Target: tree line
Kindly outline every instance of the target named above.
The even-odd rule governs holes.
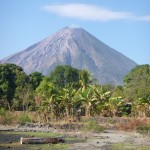
[[[80,70],[67,65],[63,66],[59,64],[48,76],[44,76],[38,72],[34,72],[28,75],[24,72],[22,68],[14,64],[0,64],[0,108],[5,108],[6,110],[10,110],[14,111],[18,110],[25,111],[35,111],[44,117],[47,122],[49,119],[66,118],[70,118],[74,117],[78,118],[81,116],[85,116],[87,117],[100,115],[101,116],[124,116],[122,115],[131,116],[145,116],[150,117],[150,65],[139,65],[132,69],[131,72],[124,77],[124,84],[116,87],[110,84],[104,85],[99,85],[96,81],[96,79],[93,79],[92,75],[89,71],[85,70]]]

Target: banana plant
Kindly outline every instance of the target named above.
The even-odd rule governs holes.
[[[66,85],[60,92],[60,94],[59,98],[61,101],[62,106],[65,108],[66,117],[68,118],[72,117],[74,113],[73,114],[73,109],[75,106],[75,99],[74,97],[76,93],[76,88],[75,90],[72,86],[72,84],[70,84]]]
[[[93,92],[91,88],[89,87],[85,89],[81,88],[79,89],[77,93],[79,101],[80,101],[81,105],[81,106],[85,108],[85,115],[86,117],[90,117],[91,115],[91,110],[93,106],[93,103],[92,98]]]
[[[55,102],[57,95],[58,92],[53,83],[48,82],[47,80],[43,80],[40,85],[36,90],[39,95],[43,97],[41,105],[41,107],[46,108],[44,109],[48,112],[50,112],[51,116],[51,118],[54,118],[55,116],[54,105],[55,107]]]

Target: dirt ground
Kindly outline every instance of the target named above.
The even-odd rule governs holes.
[[[77,138],[83,138],[85,142],[80,143],[76,142],[69,145],[68,150],[83,150],[81,149],[88,150],[118,150],[116,149],[120,150],[123,148],[124,150],[128,150],[130,149],[135,150],[133,149],[139,150],[143,149],[142,148],[145,150],[150,150],[150,137],[147,137],[135,132],[125,132],[114,130],[107,130],[107,131],[100,133],[94,133],[74,132],[61,132],[64,134],[64,138],[67,135],[76,137]],[[6,126],[0,125],[0,143],[20,141],[20,135],[13,135],[1,134],[4,133],[6,131],[31,131],[38,132],[36,131],[51,132],[57,132],[56,130],[45,127],[41,128],[35,127],[34,128],[30,127],[26,127],[10,126]],[[11,150],[12,149],[8,147],[7,149]],[[0,150],[4,148],[0,147]],[[145,146],[147,148],[145,149],[144,148]],[[115,145],[116,147],[112,146]]]
[[[79,150],[83,149],[88,150],[109,150],[113,149],[112,146],[113,145],[117,145],[118,143],[118,147],[122,144],[122,149],[124,146],[124,150],[129,149],[126,147],[132,146],[132,149],[136,149],[144,147],[149,147],[149,150],[150,150],[150,138],[146,137],[143,136],[137,133],[133,132],[129,132],[113,131],[106,131],[108,132],[94,134],[90,135],[86,142],[84,143],[75,143],[71,148],[70,146],[69,150]],[[114,146],[114,150],[117,149],[117,147],[115,148]],[[121,150],[121,148],[119,149]]]

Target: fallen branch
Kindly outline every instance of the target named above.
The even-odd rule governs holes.
[[[20,139],[20,143],[23,144],[46,144],[51,143],[52,144],[63,143],[66,141],[62,138],[25,138],[21,137]]]

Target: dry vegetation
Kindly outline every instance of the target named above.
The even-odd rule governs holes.
[[[65,119],[65,118],[57,120],[50,120],[49,122],[45,122],[45,120],[35,112],[28,112],[16,111],[10,112],[12,111],[5,111],[7,112],[2,112],[4,113],[0,115],[0,124],[6,125],[4,124],[11,125],[15,125],[19,124],[20,125],[31,124],[36,123],[34,124],[47,125],[56,129],[75,130],[83,130],[87,131],[84,129],[93,130],[93,128],[97,129],[98,131],[106,129],[113,130],[132,131],[136,131],[136,130],[140,131],[143,130],[147,130],[147,132],[150,132],[150,118],[145,118],[117,117],[98,117],[100,116],[94,117],[88,117],[90,118],[85,117],[81,117],[81,119],[80,121],[75,119]]]

